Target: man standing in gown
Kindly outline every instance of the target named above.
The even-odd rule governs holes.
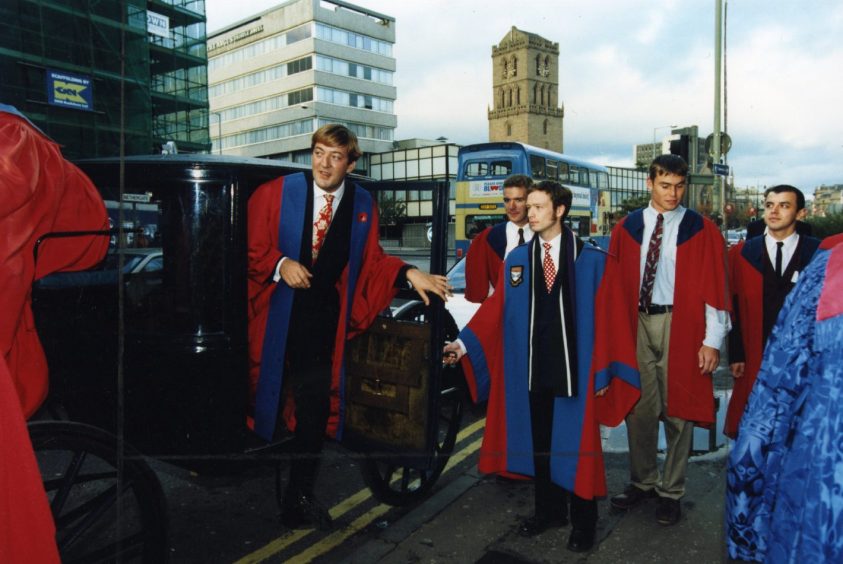
[[[778,185],[765,190],[764,219],[767,231],[761,236],[751,238],[731,248],[729,252],[730,291],[733,299],[733,327],[729,335],[729,362],[735,381],[727,412],[724,433],[733,438],[737,435],[739,423],[760,366],[763,351],[784,300],[795,284],[802,270],[807,266],[820,243],[818,239],[798,233],[797,217],[804,215],[805,198],[801,191],[790,185]]]
[[[515,247],[531,240],[533,233],[528,223],[526,202],[528,189],[532,184],[531,178],[525,175],[516,174],[505,178],[503,186],[503,199],[507,220],[492,227],[487,228],[473,239],[466,255],[465,275],[466,279],[465,299],[481,304],[496,287],[501,264],[506,257]]]
[[[719,362],[719,350],[729,328],[724,239],[711,221],[681,205],[689,169],[683,159],[674,155],[660,155],[650,165],[647,184],[651,197],[649,207],[630,213],[612,231],[609,254],[617,259],[608,261],[604,283],[607,287],[607,299],[601,302],[598,314],[598,341],[595,354],[595,369],[600,371],[633,362],[641,375],[641,397],[627,417],[631,482],[623,493],[611,498],[612,507],[626,511],[648,498],[659,496],[656,521],[664,526],[677,523],[681,515],[680,498],[684,495],[687,464],[695,423],[710,426],[715,422],[712,375]],[[658,427],[664,420],[667,442],[667,450],[662,474],[658,467]]]
[[[326,529],[331,527],[331,516],[314,498],[314,486],[325,434],[341,439],[343,426],[343,357],[346,340],[367,328],[381,310],[388,306],[398,288],[411,284],[427,304],[429,291],[445,299],[451,290],[446,278],[421,272],[384,253],[379,244],[377,208],[370,194],[346,178],[361,154],[355,134],[342,125],[329,124],[315,132],[312,139],[312,179],[301,172],[273,180],[259,187],[248,202],[250,382],[254,408],[254,431],[265,440],[272,441],[277,430],[285,428],[294,431],[290,477],[282,505],[281,520],[289,528],[313,525]]]
[[[839,400],[843,389],[843,354],[840,342],[843,337],[843,234],[823,241],[810,264],[803,270],[793,290],[787,297],[767,343],[759,373],[749,398],[738,436],[730,453],[727,471],[726,526],[728,552],[731,558],[748,561],[834,563],[843,561],[843,494],[840,487],[843,463],[840,439],[843,434],[843,411]]]
[[[572,203],[572,192],[553,181],[544,181],[530,187],[527,200],[530,225],[536,235],[530,244],[519,246],[508,255],[500,272],[498,288],[483,304],[456,341],[445,346],[445,363],[454,363],[465,355],[463,364],[474,401],[488,398],[487,420],[478,469],[483,472],[535,476],[535,514],[521,523],[520,534],[529,537],[568,523],[568,496],[570,492],[570,516],[573,527],[566,546],[577,553],[593,548],[597,518],[597,497],[607,494],[598,421],[617,426],[631,404],[598,415],[603,403],[618,394],[634,402],[638,376],[627,372],[625,380],[605,381],[605,374],[593,378],[590,361],[593,345],[594,304],[605,262],[605,253],[596,247],[585,245],[562,223]],[[595,401],[595,389],[601,392]]]
[[[13,107],[0,104],[0,289],[0,352],[0,527],[0,562],[58,562],[54,524],[26,427],[26,421],[44,401],[48,388],[48,371],[45,356],[36,332],[31,307],[31,288],[34,281],[54,272],[86,269],[100,261],[108,247],[108,237],[90,236],[50,240],[41,245],[36,263],[32,253],[37,239],[50,232],[108,229],[108,222],[104,203],[91,181],[77,168],[62,157],[59,147]]]

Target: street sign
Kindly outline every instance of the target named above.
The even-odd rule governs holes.
[[[712,166],[714,175],[725,176],[729,176],[729,166],[724,164],[714,163]]]
[[[720,138],[720,152],[722,156],[728,153],[731,147],[732,143],[730,136],[726,133],[722,131]],[[712,132],[705,140],[705,152],[713,159],[719,159],[720,155],[714,155],[713,142],[714,136]]]
[[[689,174],[687,180],[687,184],[692,185],[713,185],[713,176],[708,174]]]

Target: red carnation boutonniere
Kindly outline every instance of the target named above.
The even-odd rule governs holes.
[[[362,223],[366,223],[368,220],[368,214],[364,212],[363,212],[358,215],[358,222]]]

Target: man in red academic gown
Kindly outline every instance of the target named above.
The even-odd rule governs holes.
[[[786,297],[795,284],[799,275],[811,260],[819,244],[820,240],[798,233],[796,219],[804,214],[805,197],[799,189],[788,185],[778,185],[765,190],[765,233],[742,242],[729,250],[730,291],[733,297],[733,327],[729,335],[729,362],[735,381],[727,412],[724,433],[733,438],[737,436],[738,426],[761,364],[762,353]]]
[[[501,270],[499,287],[483,304],[455,342],[445,346],[446,362],[454,363],[466,353],[464,365],[474,401],[488,398],[487,421],[478,467],[483,472],[535,476],[535,515],[523,522],[519,531],[525,536],[537,535],[551,526],[568,524],[567,491],[571,494],[571,521],[573,525],[567,548],[580,553],[593,547],[597,517],[596,497],[607,494],[598,421],[617,426],[632,403],[620,407],[609,399],[625,397],[633,403],[637,387],[637,374],[630,368],[616,371],[617,379],[607,380],[607,374],[592,375],[590,362],[593,344],[594,301],[604,267],[605,253],[594,246],[585,246],[562,222],[572,203],[572,192],[553,181],[543,181],[531,187],[528,193],[529,222],[536,235],[530,244],[519,246],[509,254]],[[611,410],[598,417],[606,406]],[[601,392],[595,402],[595,389]]]
[[[88,268],[101,260],[108,246],[108,237],[79,237],[51,240],[40,246],[37,263],[32,255],[36,239],[49,232],[107,229],[107,216],[102,199],[89,179],[77,168],[63,159],[59,147],[13,107],[0,104],[0,289],[0,349],[2,353],[0,360],[0,562],[58,562],[54,524],[24,421],[40,406],[47,394],[48,378],[46,359],[36,333],[31,308],[31,288],[33,281],[55,272]]]
[[[517,246],[531,240],[533,233],[528,223],[526,206],[527,190],[532,185],[532,179],[525,175],[511,175],[503,181],[503,199],[507,221],[485,229],[473,239],[466,255],[465,275],[466,279],[465,298],[471,302],[482,303],[496,286],[501,265],[506,256]]]
[[[629,442],[631,483],[623,493],[611,499],[613,507],[624,510],[631,508],[648,498],[658,496],[657,522],[665,526],[677,523],[681,515],[680,498],[684,495],[687,464],[695,424],[711,426],[715,420],[712,375],[719,362],[719,350],[729,328],[729,303],[726,286],[724,240],[714,223],[681,205],[688,169],[683,159],[674,155],[660,155],[650,166],[647,184],[651,194],[650,206],[627,215],[613,230],[604,281],[607,287],[606,298],[599,305],[595,354],[596,370],[612,370],[617,363],[634,363],[641,375],[641,398],[626,418]],[[658,468],[658,426],[664,420],[667,442],[666,458],[662,472]]]
[[[282,523],[290,529],[314,524],[324,529],[332,525],[328,512],[314,499],[313,490],[325,432],[342,439],[343,419],[343,355],[346,340],[367,328],[381,310],[388,306],[398,288],[410,283],[428,303],[426,292],[433,292],[445,299],[450,290],[445,276],[432,276],[405,265],[401,260],[384,254],[379,244],[377,208],[370,194],[345,178],[361,155],[355,134],[342,125],[330,124],[319,129],[312,137],[312,179],[300,173],[276,179],[259,187],[248,203],[250,380],[254,409],[254,432],[270,442],[280,427],[294,430],[290,476],[282,507]]]

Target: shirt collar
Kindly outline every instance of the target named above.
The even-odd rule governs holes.
[[[789,249],[794,247],[797,245],[799,238],[799,234],[795,231],[785,238],[780,241],[776,239],[769,235],[765,227],[765,240],[767,248],[771,250],[775,250],[777,241],[783,243],[783,249]]]
[[[319,187],[314,181],[313,185],[314,191],[314,202],[324,202],[324,197],[328,192]],[[334,205],[341,199],[344,192],[345,186],[344,180],[336,191],[331,193],[334,197]]]
[[[650,215],[649,216],[655,220],[660,213],[664,216],[665,223],[669,223],[683,216],[685,209],[682,205],[677,206],[674,210],[664,212],[658,212],[653,206],[651,201],[643,213]]]

